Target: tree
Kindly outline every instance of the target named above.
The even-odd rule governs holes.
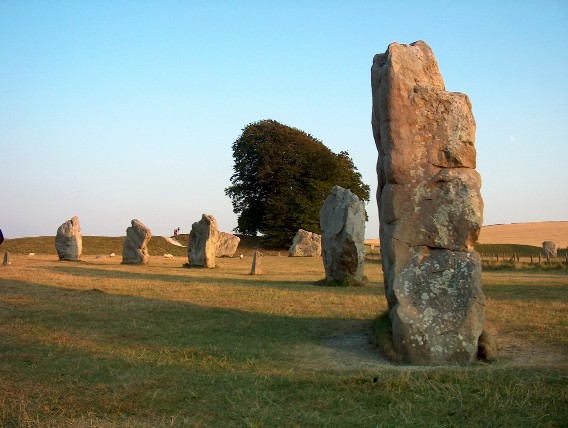
[[[313,232],[320,233],[319,220],[319,211],[334,184],[349,189],[364,201],[369,201],[370,187],[362,182],[361,176],[347,152],[334,153],[320,141],[301,130],[287,126],[273,120],[263,120],[246,126],[241,135],[232,145],[234,162],[234,173],[231,178],[231,186],[225,189],[225,194],[231,198],[234,212],[239,214],[236,232],[248,235],[264,234],[268,245],[289,245],[297,230],[301,228]]]

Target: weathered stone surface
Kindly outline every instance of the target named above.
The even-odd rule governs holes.
[[[543,255],[548,258],[553,258],[557,257],[557,247],[555,242],[553,241],[545,241],[542,243],[543,251]]]
[[[190,266],[213,268],[215,267],[216,248],[219,234],[216,219],[211,215],[203,214],[200,221],[193,223],[189,237],[188,254],[188,259]]]
[[[238,236],[228,233],[224,232],[219,232],[217,241],[216,246],[216,257],[233,257],[238,247],[240,240]]]
[[[335,185],[326,199],[320,211],[320,226],[322,230],[322,254],[327,281],[343,281],[351,278],[357,281],[362,281],[364,273],[364,245],[365,223],[365,211],[363,202],[349,190]]]
[[[481,180],[476,170],[475,123],[468,97],[464,94],[447,92],[434,55],[427,43],[421,41],[408,45],[392,43],[385,53],[374,56],[371,76],[373,100],[372,128],[379,155],[377,166],[378,184],[377,199],[379,207],[381,250],[386,293],[393,330],[393,346],[406,362],[413,364],[443,365],[448,364],[467,364],[475,358],[484,320],[484,296],[482,291],[480,258],[473,248],[482,224],[483,203],[480,192]]]
[[[261,265],[262,255],[263,254],[258,251],[254,251],[253,255],[253,259],[251,267],[251,271],[250,274],[253,275],[259,275],[263,273]]]
[[[144,225],[143,223],[136,219],[131,220],[131,226],[126,229],[126,238],[123,245],[122,264],[146,264],[149,262],[150,258],[147,247],[147,245],[152,236],[151,230]]]
[[[3,258],[2,266],[7,266],[11,265],[10,253],[9,252],[5,252]]]
[[[320,257],[322,252],[321,245],[321,235],[301,229],[299,229],[294,238],[291,246],[288,252],[290,257]]]
[[[78,217],[74,216],[72,219],[65,222],[58,228],[55,239],[55,245],[58,256],[60,260],[71,261],[76,261],[80,259],[82,252],[82,239],[80,226]]]

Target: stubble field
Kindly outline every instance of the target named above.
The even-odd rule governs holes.
[[[54,255],[12,255],[12,266],[0,268],[0,426],[420,426],[562,426],[568,419],[568,310],[568,277],[565,272],[490,272],[482,274],[487,301],[486,325],[500,343],[500,358],[496,363],[447,368],[413,367],[390,364],[369,342],[370,323],[386,309],[380,264],[369,259],[365,269],[371,283],[367,287],[333,288],[314,286],[324,275],[321,259],[264,256],[262,276],[249,276],[251,257],[218,259],[218,267],[208,270],[183,268],[184,256],[172,260],[154,256],[148,266],[122,266],[119,258],[84,256],[82,262],[59,262]]]

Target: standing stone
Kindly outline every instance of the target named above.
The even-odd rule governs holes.
[[[82,252],[82,239],[80,226],[78,217],[74,216],[72,219],[65,222],[58,228],[55,240],[55,247],[60,260],[69,261],[77,261],[80,259]]]
[[[9,252],[5,252],[3,257],[3,261],[2,265],[4,266],[8,266],[11,265],[10,254]]]
[[[556,258],[557,256],[557,247],[554,241],[545,241],[542,243],[543,251],[543,255],[547,258]]]
[[[216,246],[216,257],[233,257],[238,247],[240,240],[238,236],[224,232],[219,232],[217,241]]]
[[[122,264],[147,264],[150,258],[147,247],[147,245],[152,236],[151,230],[138,220],[134,218],[131,222],[131,226],[126,229],[126,238],[123,245]]]
[[[373,100],[372,123],[374,137],[379,154],[377,167],[378,183],[377,199],[379,208],[381,251],[386,293],[393,332],[393,346],[406,363],[431,365],[464,364],[472,362],[476,355],[484,321],[484,296],[482,290],[480,257],[474,250],[482,222],[483,203],[480,192],[481,180],[476,170],[475,123],[468,97],[464,94],[447,92],[432,51],[426,43],[419,41],[408,46],[392,42],[385,53],[374,56],[371,75]]]
[[[350,279],[362,282],[364,271],[364,245],[365,223],[365,211],[363,202],[349,190],[338,186],[334,186],[325,201],[320,211],[320,226],[322,230],[322,253],[327,282],[336,281],[343,282]]]
[[[199,267],[214,268],[215,264],[216,248],[219,234],[216,219],[211,215],[203,214],[200,221],[193,223],[189,237],[188,256],[189,265]]]
[[[253,258],[250,275],[259,275],[263,273],[261,266],[262,253],[259,253],[261,252],[255,250],[253,254]]]
[[[321,235],[301,229],[299,229],[294,238],[291,246],[288,252],[290,257],[320,257],[322,252],[321,245]]]

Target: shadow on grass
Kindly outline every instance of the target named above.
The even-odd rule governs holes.
[[[289,349],[299,349],[309,343],[325,346],[325,340],[346,333],[367,333],[369,322],[360,319],[292,316],[247,311],[238,309],[209,307],[187,302],[181,302],[137,296],[106,293],[96,289],[81,290],[9,280],[0,291],[0,308],[3,314],[1,331],[4,339],[0,347],[0,363],[3,369],[11,372],[26,371],[26,362],[44,364],[47,378],[69,372],[69,368],[62,367],[64,360],[82,360],[68,363],[81,368],[89,373],[77,373],[77,369],[70,370],[88,384],[104,381],[90,365],[101,366],[101,360],[117,360],[112,364],[135,366],[142,364],[160,366],[162,371],[182,369],[207,373],[225,369],[228,373],[255,372],[256,361],[262,360],[263,369],[277,373],[301,366]],[[344,352],[359,353],[359,349],[343,349]],[[377,363],[382,363],[381,358],[377,353]]]
[[[495,285],[489,284],[483,286],[484,295],[494,300],[507,301],[544,301],[546,302],[559,301],[568,302],[568,285],[562,285],[505,285],[501,284]]]
[[[144,267],[140,266],[138,271],[121,271],[89,267],[85,265],[80,267],[67,264],[53,267],[47,269],[80,277],[137,280],[161,281],[171,283],[198,283],[270,288],[280,289],[285,288],[292,288],[296,291],[315,291],[311,288],[318,285],[317,290],[329,290],[334,293],[339,289],[355,290],[356,294],[370,294],[383,293],[382,284],[362,287],[321,287],[319,281],[305,280],[276,280],[265,277],[246,274],[234,274],[230,277],[218,276],[207,276],[208,269],[190,269],[183,267],[176,268],[181,274],[174,274],[170,273],[164,274],[143,271]],[[204,275],[191,275],[196,272]]]

